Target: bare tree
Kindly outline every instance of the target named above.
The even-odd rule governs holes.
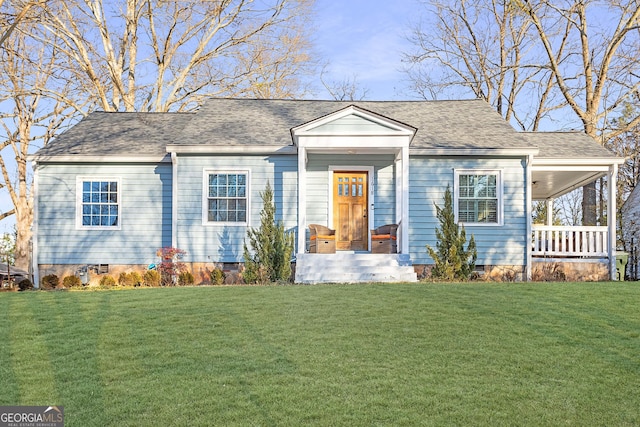
[[[18,267],[27,270],[29,261],[29,245],[33,215],[33,202],[31,192],[31,177],[27,163],[27,156],[38,146],[47,143],[72,116],[76,114],[79,104],[69,102],[73,96],[68,87],[54,87],[51,82],[55,69],[54,59],[51,51],[28,36],[28,26],[15,32],[5,40],[5,44],[0,50],[0,74],[5,77],[0,85],[0,169],[2,176],[1,188],[11,201],[13,208],[0,214],[0,220],[11,216],[15,217],[16,239],[15,262]]]
[[[562,196],[554,201],[554,206],[557,206],[562,225],[575,226],[581,225],[582,219],[582,208],[580,188]]]
[[[123,0],[116,2],[97,0],[52,1],[45,19],[47,30],[63,40],[57,64],[72,78],[82,81],[88,95],[93,93],[104,111],[180,111],[192,109],[201,103],[203,98],[214,96],[234,96],[265,92],[265,86],[283,88],[309,64],[304,21],[309,15],[308,10],[312,0],[266,0],[259,3],[246,0],[169,1],[161,0]],[[272,94],[288,93],[291,97],[294,91],[284,90]],[[247,87],[252,80],[260,87]]]
[[[626,126],[613,129],[604,129],[607,120],[619,114],[623,104],[637,97],[640,86],[640,32],[640,6],[637,0],[613,0],[604,5],[598,2],[585,0],[541,1],[535,3],[526,0],[520,5],[527,13],[535,27],[548,59],[548,66],[558,89],[572,111],[580,120],[585,133],[604,143],[608,140],[640,124],[640,114],[636,114],[627,121]],[[583,225],[592,225],[596,224],[596,187],[594,183],[583,188]],[[568,45],[564,53],[560,53],[557,45],[560,40]],[[560,21],[565,29],[556,36],[555,31]]]
[[[47,0],[29,1],[12,0],[12,1],[7,10],[3,10],[4,0],[0,0],[0,48],[15,30],[20,22],[26,18],[28,18],[28,15],[34,6],[44,5]]]
[[[462,93],[471,94],[492,104],[502,116],[524,130],[537,130],[543,118],[555,109],[562,108],[563,101],[554,98],[552,87],[552,76],[544,66],[544,58],[536,47],[535,32],[526,14],[511,0],[492,0],[480,1],[462,0],[455,2],[433,0],[428,2],[429,20],[420,22],[412,31],[410,39],[415,47],[415,51],[405,54],[406,71],[416,91],[424,98],[457,97]]]
[[[368,89],[360,86],[355,75],[350,78],[346,77],[340,81],[325,81],[326,65],[320,76],[321,83],[333,99],[339,101],[360,101],[366,99],[368,93]]]
[[[283,31],[265,38],[259,34],[246,49],[239,51],[236,57],[238,64],[237,72],[242,75],[246,70],[250,70],[245,79],[238,80],[238,84],[228,91],[231,96],[249,96],[261,99],[290,99],[303,96],[309,92],[308,85],[303,77],[309,77],[316,63],[311,54],[312,49],[308,38],[303,36],[304,32],[302,28],[296,29],[288,25]],[[291,25],[307,26],[306,21],[302,17],[299,22],[291,23]],[[273,43],[272,37],[278,38],[278,43]]]

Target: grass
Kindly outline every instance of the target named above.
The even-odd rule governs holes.
[[[64,405],[66,426],[249,425],[393,426],[438,425],[640,425],[640,284],[626,283],[353,285],[179,288],[86,292],[29,292],[0,294],[0,405]]]

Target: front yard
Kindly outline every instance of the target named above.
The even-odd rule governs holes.
[[[249,425],[394,425],[640,425],[640,283],[616,283],[444,284],[159,288],[107,291],[68,291],[0,293],[0,405],[64,405],[66,426]]]

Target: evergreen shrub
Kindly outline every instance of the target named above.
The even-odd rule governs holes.
[[[464,227],[455,223],[455,215],[453,207],[452,194],[448,185],[444,196],[444,206],[441,207],[436,204],[437,218],[440,223],[440,227],[435,229],[437,241],[435,250],[430,245],[426,245],[429,254],[435,263],[431,273],[433,278],[440,279],[447,281],[462,280],[468,280],[475,268],[475,262],[477,258],[477,252],[474,238],[472,234],[466,249],[463,248],[467,240]]]

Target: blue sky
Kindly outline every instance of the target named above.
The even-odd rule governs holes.
[[[389,100],[410,99],[411,95],[406,90],[406,75],[400,71],[402,52],[410,51],[411,46],[406,37],[412,24],[418,20],[420,8],[417,0],[316,0],[316,29],[315,40],[317,51],[328,64],[326,70],[329,81],[341,81],[355,78],[359,87],[367,90],[366,100]],[[322,89],[318,94],[319,98],[330,99],[329,93]]]

